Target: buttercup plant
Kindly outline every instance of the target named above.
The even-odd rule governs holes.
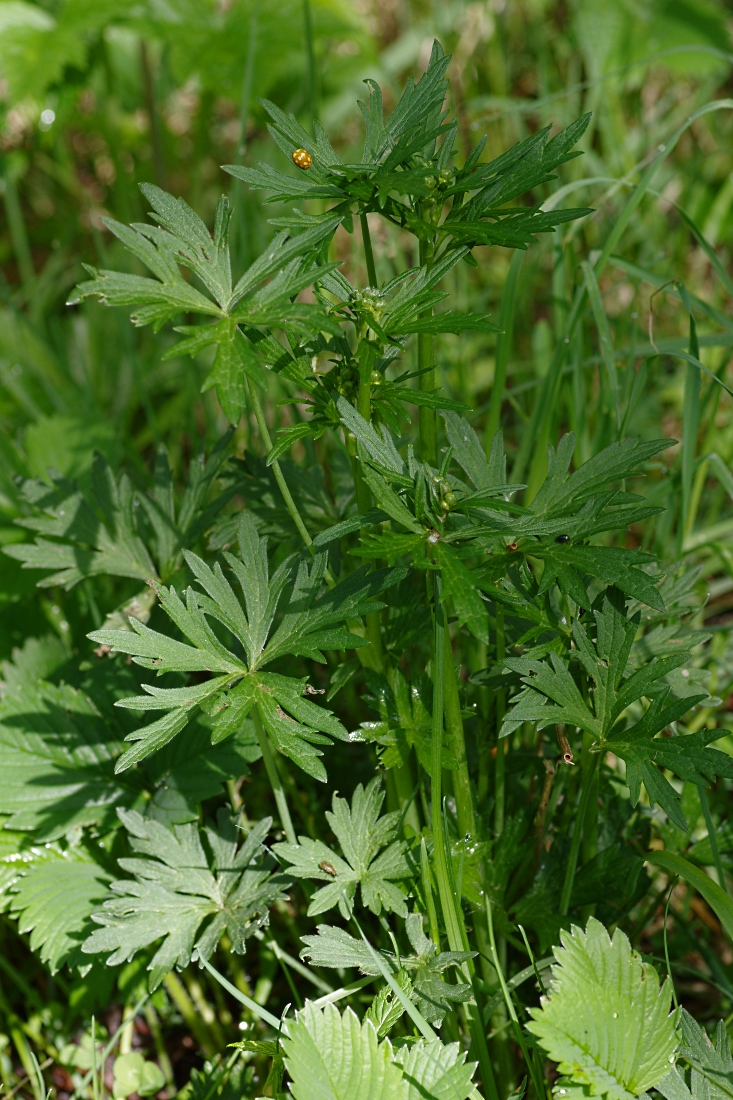
[[[607,447],[578,465],[573,434],[560,437],[530,487],[509,477],[500,424],[501,392],[489,411],[490,437],[485,449],[466,408],[441,386],[439,337],[472,331],[496,336],[505,370],[508,330],[484,313],[452,310],[450,287],[461,266],[488,263],[485,247],[526,251],[540,234],[590,214],[589,209],[542,208],[543,189],[578,151],[590,115],[552,136],[549,126],[487,162],[484,139],[461,158],[458,125],[446,108],[448,58],[436,41],[426,71],[386,116],[380,86],[369,80],[362,159],[344,162],[317,123],[312,134],[271,103],[264,103],[284,165],[224,169],[277,204],[274,238],[244,273],[231,272],[230,205],[220,200],[212,233],[184,201],[146,184],[152,219],[143,224],[104,223],[150,274],[91,269],[72,297],[128,308],[134,323],[177,332],[169,357],[210,355],[208,378],[232,427],[209,458],[197,460],[179,501],[163,450],[146,494],[99,459],[84,489],[61,478],[22,487],[37,540],[9,548],[29,568],[54,569],[47,581],[70,587],[102,574],[149,583],[89,635],[97,655],[78,684],[46,683],[63,658],[46,653],[41,677],[20,657],[4,705],[4,747],[21,779],[0,797],[11,830],[31,830],[51,847],[17,876],[11,907],[52,968],[143,960],[151,981],[179,997],[176,971],[196,960],[267,1029],[241,1049],[271,1059],[269,1089],[302,1100],[399,1100],[547,1095],[547,1056],[558,1065],[557,1094],[628,1100],[656,1086],[669,1100],[690,1096],[683,1062],[714,1091],[717,1061],[731,1069],[724,1031],[711,1053],[693,1020],[671,1012],[671,989],[631,947],[629,914],[645,895],[649,815],[658,813],[685,832],[691,789],[707,817],[706,785],[733,776],[731,757],[713,746],[727,731],[684,727],[685,717],[710,695],[692,667],[685,613],[695,577],[625,543],[624,532],[663,511],[635,489],[670,441],[625,438],[619,416]],[[235,959],[236,986],[217,972],[220,961],[272,942],[292,985],[294,973],[322,992],[280,1019],[253,995]],[[272,816],[255,819],[240,777],[263,769],[270,785]],[[342,797],[329,771],[336,752],[374,773]],[[297,960],[267,937],[272,913],[296,929]],[[335,258],[344,233],[360,237],[366,276]],[[409,262],[400,270],[379,253],[384,231],[398,236]],[[332,787],[332,810],[314,815],[311,780]],[[730,907],[721,881],[703,889],[722,921]],[[618,801],[609,841],[600,806],[612,788]],[[348,691],[361,717],[350,731],[338,713]],[[274,431],[268,419],[274,395],[292,410]],[[509,319],[517,267],[510,267],[502,318]],[[66,908],[60,880],[75,883],[75,907]],[[679,855],[675,874],[701,874]]]

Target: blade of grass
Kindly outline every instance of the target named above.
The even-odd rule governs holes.
[[[645,857],[647,862],[671,874],[683,878],[698,891],[714,911],[727,935],[733,942],[733,902],[720,885],[683,857],[666,851],[652,852]]]
[[[278,1031],[284,1023],[255,1001],[244,994],[215,969],[207,959],[199,955],[198,960],[199,964],[205,968],[215,980],[237,1000],[257,1017]],[[287,1029],[283,1025],[283,1030]]]

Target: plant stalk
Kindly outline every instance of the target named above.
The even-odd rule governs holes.
[[[437,417],[434,409],[419,407],[418,414],[419,448],[421,461],[437,466]],[[418,370],[424,372],[419,375],[419,386],[421,390],[431,390],[435,389],[434,337],[424,332],[417,335],[417,348]],[[432,268],[434,256],[434,242],[421,240],[419,244],[419,259],[421,267]],[[432,317],[432,308],[420,316]]]
[[[371,235],[366,212],[360,213],[360,223],[366,263],[368,283],[373,289],[377,289],[378,285]]]
[[[494,832],[496,837],[500,836],[504,830],[505,808],[505,761],[506,743],[504,739],[499,736],[504,717],[506,701],[504,690],[496,691],[496,749],[494,783]],[[505,655],[505,644],[504,611],[497,606],[496,611],[496,657],[497,665],[502,665]]]
[[[289,844],[297,844],[297,838],[290,813],[283,785],[278,771],[276,762],[268,736],[263,728],[260,716],[256,706],[252,709],[253,720],[265,767],[275,800],[281,824]]]
[[[21,279],[24,298],[30,301],[31,289],[35,279],[31,250],[26,227],[15,181],[9,169],[2,180],[2,192],[6,210],[7,222],[13,250]]]
[[[489,939],[496,972],[508,1014],[512,1023],[515,1036],[524,1057],[538,1100],[542,1100],[544,1093],[541,1074],[538,1074],[536,1065],[528,1050],[524,1037],[523,1032],[504,974],[497,950],[494,932],[492,906],[488,891],[485,895],[485,907]]]
[[[598,806],[599,772],[597,766],[592,776],[588,781],[589,789],[588,805],[583,823],[583,832],[581,846],[581,853],[583,865],[589,862],[598,854],[599,815]],[[586,732],[583,736],[581,759],[581,767],[586,773],[592,758],[590,751],[593,739],[591,735]],[[582,913],[584,920],[595,914],[595,904],[583,908]]]
[[[274,460],[271,464],[275,478],[288,511],[305,545],[310,549],[312,545],[312,539],[304,523],[288,487],[283,474],[278,460]],[[259,397],[255,388],[249,384],[249,380],[245,378],[245,386],[248,399],[253,409],[258,428],[263,443],[268,453],[272,448],[272,441]]]
[[[307,79],[307,107],[310,117],[310,125],[313,130],[318,115],[316,72],[312,14],[310,0],[303,0],[303,14]]]
[[[580,846],[591,796],[595,787],[594,781],[600,758],[600,754],[593,754],[588,756],[587,767],[582,769],[581,780],[581,792],[580,803],[575,818],[570,853],[567,862],[559,909],[559,916],[566,916],[569,910],[574,879],[580,852]]]
[[[433,676],[431,811],[432,821],[434,869],[450,951],[464,951],[469,948],[460,900],[455,894],[448,862],[443,816],[441,783],[446,663],[446,626],[444,608],[442,601],[442,579],[440,570],[434,572],[434,601]],[[498,1100],[498,1093],[489,1056],[481,1009],[481,1000],[475,978],[475,970],[470,959],[460,967],[466,979],[474,988],[475,1005],[466,1007],[466,1012],[473,1051],[478,1059],[482,1079],[490,1100]]]
[[[459,834],[463,837],[474,837],[476,833],[473,799],[467,759],[465,736],[461,712],[455,665],[452,659],[448,626],[445,622],[445,693],[444,697],[445,723],[450,745],[457,765],[452,774]]]

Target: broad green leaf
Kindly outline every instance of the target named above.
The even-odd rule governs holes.
[[[50,487],[45,482],[26,480],[21,493],[34,514],[16,522],[38,533],[34,544],[12,544],[5,552],[24,563],[23,567],[55,570],[38,583],[44,587],[60,583],[69,589],[86,577],[104,575],[130,577],[146,582],[170,575],[180,565],[184,548],[192,546],[233,494],[233,489],[215,496],[207,506],[211,488],[226,459],[232,433],[225,433],[206,460],[201,452],[192,460],[187,484],[176,508],[172,476],[165,448],[158,449],[151,494],[134,492],[126,475],[117,477],[103,455],[95,453],[89,487],[82,492],[75,483],[53,473]],[[137,513],[136,504],[142,505],[144,520]]]
[[[633,805],[637,803],[642,781],[652,802],[657,802],[680,829],[687,831],[688,825],[680,806],[678,794],[666,778],[661,769],[668,768],[681,778],[696,785],[705,785],[718,775],[733,778],[733,761],[728,754],[708,746],[714,741],[726,736],[727,730],[701,730],[691,734],[676,734],[670,737],[659,736],[681,718],[696,704],[704,700],[705,696],[699,695],[676,700],[668,704],[669,689],[665,687],[659,691],[640,720],[629,728],[612,734],[608,747],[626,762],[626,778]],[[665,659],[661,659],[654,664],[662,665]]]
[[[91,494],[89,499],[72,483],[59,475],[54,475],[51,487],[40,481],[26,481],[22,486],[23,496],[37,515],[17,521],[20,525],[38,532],[35,544],[11,544],[4,551],[23,563],[23,568],[55,570],[40,582],[45,587],[60,584],[69,589],[85,577],[108,574],[148,581],[158,576],[150,555],[138,532],[133,510],[135,497],[128,478],[124,476],[117,480],[103,455],[96,453],[92,467]]]
[[[661,987],[654,967],[643,963],[619,928],[611,939],[599,921],[590,918],[585,932],[575,925],[570,933],[561,933],[562,946],[556,949],[549,994],[541,998],[541,1007],[530,1009],[531,1022],[526,1026],[569,1082],[611,1100],[632,1100],[658,1084],[668,1074],[677,1044],[674,1014],[670,1014],[672,990],[668,981]],[[561,1096],[563,1081],[559,1081],[555,1092]]]

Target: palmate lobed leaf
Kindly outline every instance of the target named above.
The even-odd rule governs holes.
[[[671,986],[668,980],[661,988],[655,969],[639,959],[622,930],[616,929],[612,940],[599,921],[590,917],[585,931],[575,925],[570,933],[562,933],[548,995],[541,999],[541,1008],[530,1009],[532,1021],[526,1026],[572,1084],[584,1086],[592,1095],[605,1096],[612,1100],[631,1100],[665,1079],[677,1048],[676,1014],[671,1012]],[[562,1081],[555,1089],[562,1096]]]
[[[217,206],[214,235],[181,197],[177,199],[154,185],[140,185],[151,206],[156,225],[136,224],[128,227],[106,217],[105,226],[152,272],[154,278],[89,268],[92,278],[78,285],[69,304],[75,304],[92,295],[109,305],[133,307],[132,320],[137,325],[151,324],[156,330],[188,313],[217,319],[211,324],[184,326],[185,339],[168,355],[195,354],[212,344],[217,348],[214,363],[201,389],[216,386],[224,413],[233,425],[237,425],[245,404],[247,377],[262,387],[266,382],[264,366],[256,349],[239,326],[288,329],[306,334],[335,330],[335,324],[318,304],[293,302],[299,292],[312,282],[311,268],[322,241],[332,233],[340,218],[329,218],[295,236],[281,231],[235,285],[232,281],[228,236],[230,209],[224,196]],[[182,276],[181,265],[194,273],[208,293],[202,293]]]
[[[410,868],[405,857],[406,843],[395,839],[399,816],[399,811],[379,816],[384,797],[381,781],[377,776],[364,788],[361,783],[356,787],[350,806],[334,792],[331,812],[326,813],[327,820],[341,847],[342,857],[321,841],[299,836],[298,844],[278,843],[272,847],[277,857],[289,864],[288,872],[300,878],[307,878],[328,883],[313,895],[308,908],[308,916],[318,915],[338,905],[344,920],[351,915],[357,884],[361,890],[362,904],[378,915],[384,909],[406,917],[407,911],[403,893],[396,883],[409,877]]]
[[[185,559],[204,593],[188,588],[183,602],[174,588],[158,587],[160,604],[190,645],[130,619],[131,630],[100,630],[88,635],[94,641],[130,655],[136,663],[159,672],[205,672],[218,674],[208,680],[185,688],[160,688],[144,684],[145,695],[120,700],[117,705],[136,710],[162,710],[166,712],[158,721],[126,736],[136,743],[117,761],[117,771],[123,771],[164,746],[183,730],[200,706],[219,716],[212,736],[215,743],[234,732],[254,706],[274,745],[317,779],[325,781],[326,772],[315,744],[330,744],[330,737],[348,739],[348,733],[331,713],[303,698],[308,689],[305,681],[259,671],[263,666],[283,656],[304,656],[323,662],[323,649],[355,648],[368,642],[350,632],[343,624],[384,606],[373,597],[404,577],[405,570],[356,570],[330,590],[322,591],[327,552],[319,550],[311,561],[290,557],[269,577],[266,540],[260,539],[252,515],[246,512],[241,515],[238,532],[240,555],[224,554],[242,592],[241,600],[218,563],[212,568],[196,555],[187,551]],[[245,651],[246,660],[222,644],[208,619],[214,619],[232,633]],[[280,600],[289,585],[288,598],[278,624],[272,629]]]
[[[555,723],[579,727],[596,738],[596,752],[610,749],[626,762],[626,780],[634,806],[638,801],[642,781],[652,802],[657,802],[681,830],[688,827],[679,803],[679,796],[662,772],[666,767],[687,782],[704,785],[718,775],[733,777],[733,765],[726,754],[708,746],[725,735],[724,729],[659,737],[706,697],[703,693],[670,699],[670,690],[664,678],[690,660],[690,652],[678,652],[654,659],[636,670],[630,661],[631,649],[639,624],[639,614],[627,618],[621,594],[611,589],[603,596],[600,608],[593,611],[596,640],[591,639],[588,627],[575,619],[572,629],[575,653],[591,683],[590,702],[585,700],[566,660],[552,652],[547,659],[507,658],[505,665],[520,675],[525,688],[516,697],[502,724],[501,736],[507,736],[524,721],[536,722],[540,729]],[[630,725],[623,719],[628,707],[646,698],[650,702],[639,720]]]
[[[282,898],[289,883],[283,876],[273,874],[264,844],[272,819],[263,819],[252,828],[240,846],[241,834],[225,809],[220,811],[216,826],[208,825],[201,829],[194,823],[167,827],[136,812],[122,810],[118,812],[137,857],[119,860],[119,866],[134,877],[113,881],[110,896],[91,917],[99,926],[82,945],[86,954],[106,953],[108,966],[133,958],[141,949],[163,939],[149,965],[151,989],[176,965],[180,970],[190,962],[194,950],[207,959],[226,932],[235,952],[244,953],[246,940],[268,921],[270,904]]]
[[[37,841],[53,841],[86,825],[104,830],[117,827],[116,807],[133,807],[150,797],[150,812],[167,820],[181,822],[197,817],[197,802],[218,794],[225,780],[247,774],[248,763],[258,758],[259,751],[251,724],[239,725],[225,744],[211,746],[209,731],[194,723],[184,739],[162,752],[124,780],[115,777],[115,762],[121,750],[127,726],[100,695],[94,675],[101,676],[105,691],[120,694],[129,688],[132,677],[109,663],[92,670],[83,690],[71,684],[53,684],[43,679],[68,662],[69,654],[46,639],[26,646],[11,662],[3,662],[4,687],[0,695],[0,766],[7,781],[0,786],[0,814],[7,815],[9,828],[22,830]]]

